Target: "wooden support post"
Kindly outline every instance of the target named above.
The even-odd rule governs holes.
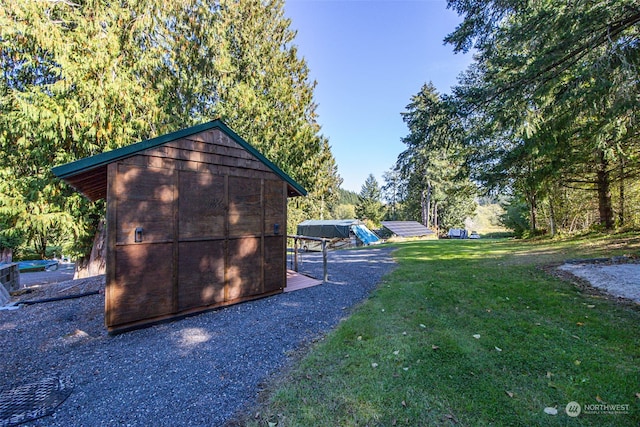
[[[327,246],[326,244],[327,240],[323,239],[322,242],[323,263],[323,281],[325,284],[328,280],[327,263]]]
[[[324,282],[328,282],[327,259],[327,253],[328,247],[327,243],[331,240],[329,239],[308,236],[296,235],[289,235],[288,237],[294,239],[294,271],[298,272],[298,240],[306,240],[318,242],[321,242],[321,245],[323,257],[323,278]]]
[[[298,272],[298,238],[296,237],[294,237],[294,271]]]

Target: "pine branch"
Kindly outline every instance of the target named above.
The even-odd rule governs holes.
[[[634,14],[628,17],[603,26],[594,32],[592,37],[579,45],[561,58],[551,63],[529,77],[524,77],[515,81],[496,91],[491,95],[483,99],[481,103],[477,103],[475,108],[471,107],[470,112],[474,112],[480,106],[489,104],[497,99],[504,94],[518,88],[534,84],[539,79],[543,79],[536,85],[536,90],[545,85],[556,77],[561,73],[569,69],[587,55],[592,50],[608,42],[614,37],[619,35],[627,29],[640,22],[640,11],[634,11]]]

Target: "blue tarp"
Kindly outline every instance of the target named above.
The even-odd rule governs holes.
[[[17,263],[18,265],[19,271],[39,270],[52,269],[54,270],[58,268],[58,261],[54,260],[31,260],[29,261],[21,261]]]
[[[334,239],[348,239],[353,238],[354,234],[364,245],[379,243],[379,237],[371,231],[357,219],[348,219],[344,220],[307,220],[297,225],[297,234],[303,236],[320,237]]]
[[[364,225],[352,225],[351,229],[357,237],[361,240],[363,244],[367,245],[374,244],[379,242],[379,237],[371,231]]]

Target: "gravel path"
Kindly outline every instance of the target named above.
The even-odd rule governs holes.
[[[559,267],[562,270],[567,271],[578,277],[588,281],[593,286],[603,290],[614,296],[629,299],[634,301],[640,303],[640,264],[636,263],[608,264],[602,264],[591,262],[574,262],[565,264]]]
[[[20,272],[20,282],[23,287],[27,286],[31,286],[39,284],[43,284],[58,283],[63,281],[72,280],[74,275],[74,263],[60,263],[58,268],[56,270],[36,272]]]
[[[255,399],[263,382],[283,367],[293,353],[324,334],[350,313],[352,307],[365,299],[381,280],[395,265],[390,255],[392,248],[385,247],[351,251],[337,251],[329,253],[329,283],[318,286],[232,306],[180,320],[114,336],[108,336],[103,325],[103,294],[71,300],[32,305],[13,311],[0,311],[0,390],[12,389],[15,385],[54,375],[71,378],[76,386],[70,396],[54,413],[29,424],[39,426],[178,426],[220,426]],[[19,297],[30,300],[102,289],[104,277],[64,282]],[[300,271],[322,278],[321,254],[303,254]]]

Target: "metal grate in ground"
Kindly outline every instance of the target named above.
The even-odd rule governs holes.
[[[4,427],[15,426],[53,413],[58,406],[71,394],[73,387],[73,383],[71,378],[54,376],[41,379],[35,382],[21,385],[9,390],[4,390],[0,392],[0,427]]]

